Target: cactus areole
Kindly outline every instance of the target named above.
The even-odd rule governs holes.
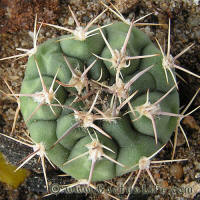
[[[20,95],[21,110],[32,139],[35,143],[43,145],[46,155],[51,162],[64,172],[78,180],[86,179],[93,182],[111,179],[137,169],[134,165],[138,164],[140,157],[150,156],[162,146],[167,143],[176,125],[179,106],[179,97],[173,81],[172,76],[168,71],[168,82],[165,77],[165,71],[162,65],[162,54],[151,41],[147,35],[133,26],[118,22],[103,28],[95,26],[89,28],[90,34],[78,38],[78,34],[64,35],[58,38],[51,39],[38,46],[36,52],[29,57]]]

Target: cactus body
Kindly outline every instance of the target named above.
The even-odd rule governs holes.
[[[151,105],[164,95],[174,85],[170,73],[168,84],[166,81],[164,71],[162,65],[162,56],[155,56],[153,57],[130,60],[130,65],[120,71],[120,78],[125,85],[132,77],[153,64],[152,69],[145,73],[133,83],[127,91],[128,96],[137,90],[137,94],[129,101],[135,111],[133,114],[127,104],[120,111],[116,118],[109,121],[98,119],[91,122],[97,126],[111,137],[110,139],[90,126],[83,125],[81,120],[76,117],[75,112],[70,106],[80,112],[87,113],[92,105],[97,93],[100,92],[95,106],[104,113],[109,112],[113,94],[109,93],[106,89],[91,80],[98,80],[110,87],[116,83],[117,70],[113,67],[110,61],[98,59],[97,61],[87,74],[87,79],[89,84],[88,88],[84,86],[79,90],[75,87],[65,87],[61,85],[57,90],[58,84],[56,81],[53,87],[53,91],[56,91],[55,96],[50,103],[59,105],[53,107],[45,101],[28,121],[27,124],[32,139],[37,143],[43,143],[48,157],[52,162],[64,172],[79,180],[82,179],[88,179],[92,163],[92,159],[89,154],[87,145],[92,142],[92,138],[96,138],[96,133],[99,142],[109,149],[102,148],[105,155],[114,160],[126,166],[125,168],[103,156],[98,158],[95,163],[94,171],[92,177],[92,181],[100,181],[110,179],[128,172],[132,170],[131,167],[138,163],[139,159],[143,156],[150,156],[168,141],[175,127],[177,118],[163,115],[155,116],[155,121],[158,141],[156,145],[152,121],[146,116],[139,117],[140,115],[136,108],[146,102],[148,88],[149,90],[149,100]],[[49,40],[39,46],[37,52],[29,58],[25,75],[21,90],[21,94],[35,94],[41,92],[43,88],[37,67],[38,66],[47,89],[49,90],[57,72],[56,79],[64,84],[70,84],[73,76],[64,57],[65,56],[70,64],[76,72],[83,73],[86,68],[96,59],[93,53],[100,57],[108,59],[112,57],[110,51],[100,33],[90,37],[83,41],[72,39],[67,35],[60,38]],[[160,52],[143,32],[133,26],[128,42],[126,52],[127,56],[138,56],[155,54]],[[103,29],[103,33],[112,48],[120,51],[126,38],[129,26],[123,23],[116,23]],[[170,94],[159,103],[159,109],[163,112],[178,113],[179,107],[179,99],[177,91],[173,90]],[[21,105],[21,110],[24,118],[26,121],[42,100],[37,97],[24,97],[20,97]],[[79,126],[75,128],[55,146],[51,148],[60,137],[77,122],[81,122]],[[116,107],[120,105],[120,101],[124,102],[127,98],[122,97],[116,101]],[[103,117],[94,108],[90,114]],[[66,162],[81,155],[82,156],[66,164]],[[77,102],[73,102],[76,97],[79,97]],[[67,106],[62,108],[59,104]],[[88,130],[92,136],[91,139]],[[124,114],[129,111],[125,116]]]

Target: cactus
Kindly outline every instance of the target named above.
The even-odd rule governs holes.
[[[164,79],[165,75],[163,70],[161,53],[144,33],[133,26],[133,21],[130,26],[121,22],[117,22],[105,28],[90,26],[88,30],[92,35],[88,35],[82,39],[76,38],[74,34],[66,35],[46,41],[37,48],[37,52],[29,57],[23,83],[21,88],[20,97],[21,111],[29,129],[32,140],[36,143],[43,144],[48,158],[64,172],[79,180],[86,179],[90,182],[107,180],[129,172],[131,167],[137,163],[141,156],[150,156],[168,141],[175,127],[179,108],[179,101],[178,92],[174,90],[172,78],[169,74],[169,83]]]
[[[176,126],[177,118],[185,117],[179,114],[179,99],[174,68],[183,69],[177,65],[169,67],[170,59],[169,49],[166,58],[158,41],[159,49],[154,45],[147,35],[135,27],[135,22],[118,22],[100,27],[92,25],[105,11],[89,23],[85,28],[81,27],[74,14],[70,9],[77,26],[75,30],[65,28],[49,24],[44,24],[70,32],[71,34],[48,40],[37,47],[36,40],[40,31],[36,32],[37,18],[35,22],[33,42],[33,50],[27,50],[27,53],[9,57],[10,58],[29,56],[20,94],[15,94],[6,82],[11,92],[11,96],[15,96],[29,131],[32,144],[28,144],[35,152],[17,168],[22,167],[27,161],[37,154],[41,157],[45,180],[48,188],[44,158],[67,174],[77,179],[80,183],[84,182],[91,186],[91,182],[104,181],[136,170],[142,158],[152,158],[169,140]],[[175,60],[192,46],[191,45],[173,59]],[[145,165],[148,169],[150,163]],[[169,37],[168,48],[170,47]]]

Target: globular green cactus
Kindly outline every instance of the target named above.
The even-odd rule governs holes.
[[[168,141],[176,125],[179,106],[179,99],[177,91],[174,87],[173,77],[168,71],[168,83],[165,78],[165,71],[162,64],[162,54],[151,41],[146,34],[134,27],[134,23],[127,24],[120,22],[116,22],[111,25],[104,27],[91,26],[88,30],[84,29],[75,30],[71,35],[66,35],[49,40],[37,47],[37,51],[29,57],[20,95],[20,104],[22,113],[33,141],[43,147],[43,151],[50,161],[64,172],[79,180],[85,179],[89,182],[111,179],[136,169],[136,165],[143,156],[151,156]]]
[[[177,117],[184,117],[178,114],[179,108],[179,98],[176,87],[174,68],[179,68],[173,62],[177,58],[191,47],[191,45],[173,59],[169,53],[169,48],[166,57],[158,42],[160,50],[153,44],[147,35],[135,27],[134,20],[130,23],[122,19],[123,22],[117,22],[100,27],[92,24],[108,9],[118,15],[108,7],[85,27],[81,26],[69,7],[77,27],[73,30],[55,25],[44,24],[57,28],[68,31],[71,35],[64,35],[47,41],[37,47],[37,40],[40,29],[43,24],[40,25],[38,32],[36,32],[37,16],[35,20],[33,39],[33,50],[21,49],[25,53],[0,59],[1,60],[20,57],[29,56],[20,94],[14,94],[10,86],[5,82],[12,94],[17,99],[18,107],[14,121],[12,131],[13,132],[18,112],[20,108],[30,134],[31,143],[20,142],[32,148],[32,152],[17,169],[20,168],[36,155],[40,155],[47,189],[48,185],[44,160],[46,158],[52,166],[56,166],[64,172],[78,180],[78,184],[89,184],[93,189],[97,188],[90,182],[108,180],[140,168],[132,187],[134,187],[142,169],[149,170],[150,161],[163,147],[168,141],[177,124]],[[150,175],[152,183],[156,183]],[[168,49],[171,44],[168,40]]]

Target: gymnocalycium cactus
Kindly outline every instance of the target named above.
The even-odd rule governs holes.
[[[136,164],[142,156],[150,156],[168,141],[176,125],[176,118],[179,108],[179,100],[177,92],[173,87],[174,83],[170,74],[168,83],[167,83],[162,65],[162,57],[160,52],[144,33],[134,27],[134,22],[129,26],[121,22],[117,22],[103,28],[94,26],[90,26],[88,30],[79,26],[71,35],[66,35],[46,41],[38,47],[36,53],[30,56],[28,61],[25,75],[20,94],[21,111],[29,129],[32,140],[37,143],[43,145],[48,159],[63,171],[77,179],[87,179],[89,183],[93,181],[101,181],[113,178],[129,172],[131,167]]]
[[[178,66],[170,66],[173,59],[168,51],[166,58],[163,51],[158,49],[145,34],[134,26],[135,22],[128,23],[118,22],[101,27],[92,25],[102,14],[89,23],[85,28],[80,26],[73,12],[71,11],[77,26],[75,30],[68,29],[54,25],[46,24],[69,32],[72,34],[49,40],[38,46],[36,43],[39,31],[36,34],[36,22],[35,24],[33,49],[27,50],[25,54],[17,55],[10,58],[28,55],[29,57],[20,94],[13,94],[20,97],[20,108],[29,130],[34,152],[26,161],[26,162],[36,154],[40,155],[47,184],[47,179],[44,164],[44,156],[48,159],[51,164],[55,165],[67,174],[78,180],[84,180],[88,183],[110,179],[137,169],[138,164],[144,156],[150,158],[168,141],[176,126],[179,108],[179,99],[176,86],[174,71]],[[192,46],[188,46],[184,52]]]

